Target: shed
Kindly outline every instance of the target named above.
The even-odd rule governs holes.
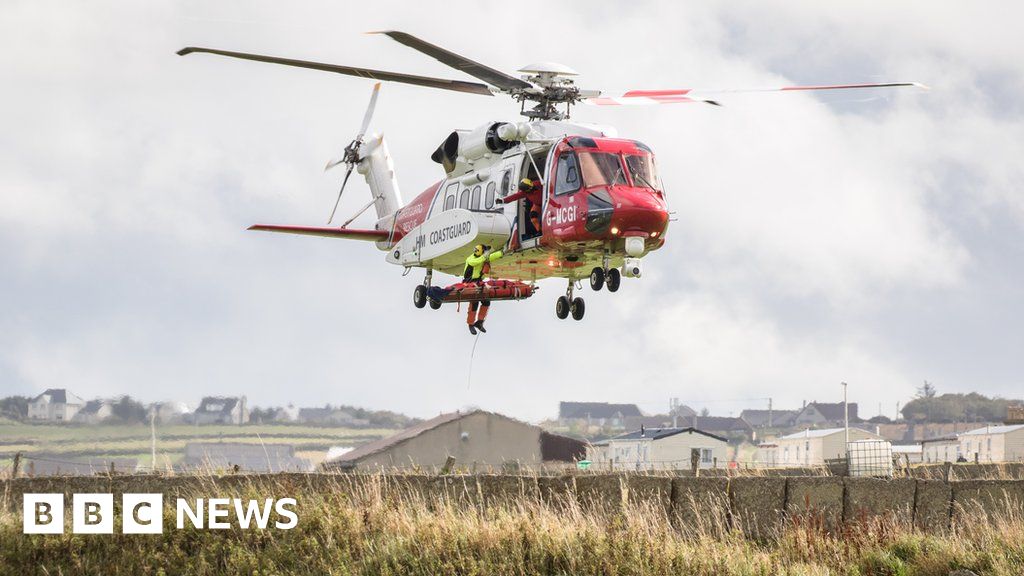
[[[489,467],[516,468],[537,466],[545,462],[571,461],[584,453],[585,445],[583,441],[544,432],[541,428],[503,415],[482,410],[475,410],[468,412],[455,412],[443,414],[410,427],[394,435],[362,445],[338,457],[327,460],[321,465],[324,470],[386,470],[414,468],[436,470],[443,466],[449,456],[455,457],[457,466],[468,469]]]

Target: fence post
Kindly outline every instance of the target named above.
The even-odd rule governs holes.
[[[18,451],[15,455],[13,461],[12,467],[11,478],[16,479],[19,471],[19,467],[22,456],[22,452]]]
[[[952,466],[953,466],[951,462],[945,462],[945,466],[944,477],[946,483],[949,483],[951,480]]]
[[[699,466],[700,462],[700,449],[691,449],[691,455],[690,459],[691,463],[691,468],[693,472],[694,477],[698,477],[700,470]]]
[[[445,462],[440,472],[440,475],[445,475],[449,474],[454,466],[456,459],[454,456],[448,455]]]

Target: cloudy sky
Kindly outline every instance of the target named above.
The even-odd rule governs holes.
[[[726,416],[747,407],[798,407],[803,400],[836,401],[846,380],[863,416],[893,412],[926,378],[945,391],[1024,396],[1024,63],[1017,4],[859,3],[846,8],[815,2],[486,3],[195,2],[70,2],[5,0],[0,13],[0,396],[63,386],[86,398],[128,393],[146,400],[175,399],[193,403],[206,394],[245,394],[257,405],[345,403],[426,416],[472,404],[534,421],[555,415],[560,400],[637,402],[646,412],[664,411],[671,396]],[[341,176],[321,169],[355,135],[372,83],[330,74],[200,55],[178,58],[176,49],[196,45],[470,80],[387,38],[361,33],[381,29],[405,30],[507,72],[544,59],[572,65],[587,88],[738,87],[893,80],[923,81],[933,89],[820,97],[797,94],[734,97],[721,108],[687,105],[639,109],[578,108],[575,119],[612,125],[656,150],[675,215],[665,248],[648,256],[643,280],[626,280],[618,294],[586,292],[588,312],[584,322],[558,321],[552,312],[563,281],[550,280],[527,302],[495,305],[470,367],[473,342],[455,309],[415,310],[409,295],[422,274],[403,276],[371,244],[245,232],[250,223],[323,224]],[[510,101],[385,83],[371,129],[387,135],[406,201],[442,175],[428,155],[452,129],[517,118]],[[365,184],[354,179],[338,213],[351,213],[368,200]]]

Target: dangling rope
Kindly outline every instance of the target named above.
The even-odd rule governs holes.
[[[475,353],[476,346],[479,339],[479,334],[476,334],[474,338],[474,343],[471,352],[469,363],[469,368],[467,378],[467,390],[470,388],[471,382],[473,364]]]

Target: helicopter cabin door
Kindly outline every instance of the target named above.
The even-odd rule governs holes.
[[[523,199],[518,202],[517,210],[518,232],[521,249],[535,248],[539,243],[543,232],[543,204],[535,209],[538,218],[531,218],[532,207],[527,199]],[[544,147],[523,155],[520,177],[515,180],[514,189],[518,189],[518,184],[524,177],[535,181],[539,179],[547,183],[546,173],[547,161],[550,148]],[[547,194],[545,192],[543,201],[546,201]]]

